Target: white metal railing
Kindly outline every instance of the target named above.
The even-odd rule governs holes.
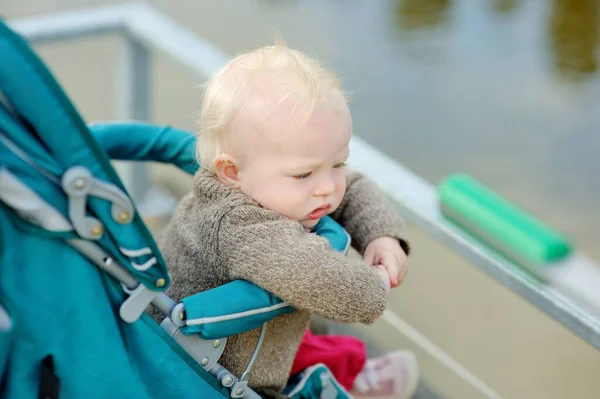
[[[165,54],[204,79],[229,60],[230,56],[186,30],[145,4],[131,4],[59,13],[9,22],[12,27],[31,42],[36,44],[107,33],[120,33],[125,38],[119,78],[119,91],[117,97],[117,116],[123,119],[150,120],[151,69],[150,52],[155,51]],[[577,287],[563,276],[545,285],[532,279],[518,267],[508,262],[460,231],[441,215],[436,190],[432,185],[358,137],[353,137],[351,144],[351,163],[372,179],[398,204],[400,212],[422,230],[468,260],[509,289],[523,297],[596,348],[600,350],[600,321],[581,305]],[[423,349],[487,397],[500,397],[496,392],[390,311],[386,311],[383,319],[401,331]],[[140,200],[148,186],[147,165],[128,165],[119,172],[135,200]],[[569,262],[594,267],[599,267],[580,253]]]

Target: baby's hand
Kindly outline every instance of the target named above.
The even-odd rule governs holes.
[[[364,261],[372,266],[376,266],[380,265],[385,267],[389,276],[391,287],[394,288],[401,284],[408,271],[407,257],[398,240],[392,237],[379,237],[372,241],[367,247],[364,254]]]

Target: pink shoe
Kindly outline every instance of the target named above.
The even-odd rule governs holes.
[[[416,358],[412,352],[408,351],[396,351],[368,360],[363,370],[357,377],[354,384],[354,388],[351,394],[356,398],[397,399],[404,399],[412,397],[416,390],[419,378],[419,372]]]

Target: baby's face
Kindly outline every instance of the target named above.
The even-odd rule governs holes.
[[[352,123],[349,110],[342,98],[333,98],[321,103],[301,129],[294,129],[287,120],[285,113],[271,117],[268,124],[259,135],[260,139],[249,147],[239,168],[239,181],[242,192],[251,197],[264,207],[299,222],[306,228],[313,228],[322,217],[334,211],[340,204],[346,190],[345,171],[345,163],[349,154],[349,142],[352,130]]]

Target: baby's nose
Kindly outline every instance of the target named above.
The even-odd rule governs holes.
[[[334,181],[330,178],[323,178],[316,187],[314,191],[314,196],[318,197],[331,195],[335,189]]]

